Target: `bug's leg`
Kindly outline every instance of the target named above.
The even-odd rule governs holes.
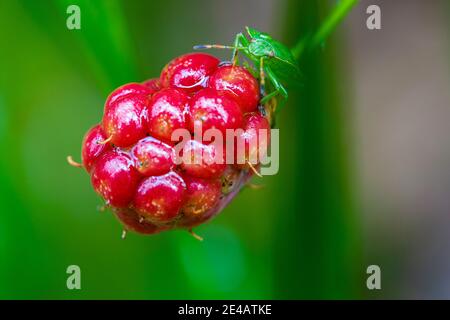
[[[260,92],[261,96],[264,96],[265,94],[265,78],[264,63],[264,59],[262,56],[260,59],[259,69],[260,83]]]
[[[264,70],[270,80],[274,86],[275,90],[269,94],[265,96],[264,97],[259,103],[264,104],[276,95],[281,94],[285,101],[288,97],[288,94],[286,90],[283,85],[279,82],[276,76],[269,67],[265,67]]]
[[[234,45],[234,47],[231,60],[234,67],[237,64],[238,60],[238,48],[243,48],[248,47],[249,44],[247,39],[246,38],[242,33],[238,33],[235,38]]]

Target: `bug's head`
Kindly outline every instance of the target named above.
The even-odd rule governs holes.
[[[266,33],[262,32],[259,31],[250,27],[246,26],[245,28],[248,34],[252,41],[254,40],[265,39],[271,39],[270,35]]]

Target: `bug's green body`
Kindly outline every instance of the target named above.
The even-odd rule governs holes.
[[[290,84],[299,84],[301,80],[301,74],[297,62],[292,54],[290,49],[267,34],[248,27],[246,27],[246,31],[248,38],[242,33],[237,34],[235,39],[234,46],[212,45],[205,45],[193,47],[197,49],[210,48],[229,48],[234,49],[233,54],[233,61],[236,62],[238,51],[244,54],[247,58],[253,62],[260,72],[261,89],[264,96],[260,103],[263,104],[268,101],[273,97],[279,94],[286,100],[288,95],[285,85]],[[270,80],[275,90],[269,94],[265,95],[265,77]]]
[[[239,45],[248,45],[246,50],[242,50],[248,58],[252,60],[255,65],[260,66],[261,59],[264,59],[263,68],[269,69],[276,78],[276,79],[284,84],[289,83],[296,84],[300,82],[301,74],[297,62],[293,56],[290,49],[281,43],[275,40],[268,34],[246,27],[247,32],[250,38],[250,42],[241,34],[238,35],[239,39]]]

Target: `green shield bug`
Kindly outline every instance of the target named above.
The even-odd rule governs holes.
[[[208,45],[200,45],[194,46],[194,49],[208,49],[212,48],[225,49],[233,49],[233,54],[232,58],[234,65],[237,61],[237,55],[238,51],[244,54],[259,70],[260,81],[261,87],[261,91],[264,96],[259,103],[264,104],[277,95],[281,95],[286,101],[288,93],[285,87],[288,84],[299,84],[301,80],[301,74],[297,62],[290,49],[278,41],[274,39],[268,34],[246,26],[246,31],[248,38],[242,33],[238,33],[235,38],[234,45],[230,46],[214,44]],[[270,80],[275,90],[265,96],[265,77]]]

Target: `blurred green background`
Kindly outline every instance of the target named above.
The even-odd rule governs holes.
[[[357,298],[406,297],[409,292],[396,275],[403,275],[402,263],[406,258],[398,254],[408,241],[406,236],[398,246],[378,243],[384,237],[383,224],[370,219],[379,213],[379,207],[370,205],[370,185],[382,190],[383,184],[371,183],[370,174],[379,169],[360,164],[373,160],[358,156],[365,150],[360,139],[371,135],[358,126],[361,113],[351,107],[356,104],[368,106],[364,100],[368,95],[376,105],[377,94],[370,96],[366,64],[372,64],[358,50],[365,46],[364,36],[372,37],[370,41],[380,41],[365,28],[365,9],[370,3],[362,1],[322,47],[304,56],[300,64],[307,79],[303,88],[293,93],[278,120],[280,131],[280,170],[277,176],[263,177],[264,188],[257,190],[245,189],[215,220],[195,230],[206,239],[201,243],[184,231],[172,231],[149,237],[130,234],[122,241],[120,225],[110,213],[96,210],[101,202],[92,189],[88,175],[67,165],[65,157],[70,154],[79,159],[81,139],[86,130],[101,119],[103,102],[110,91],[124,83],[155,77],[170,59],[190,51],[195,43],[230,43],[237,32],[247,25],[266,31],[290,45],[316,29],[335,5],[335,1],[185,1],[51,0],[45,2],[5,0],[0,3],[0,71],[0,141],[2,148],[0,166],[0,298],[5,299],[212,299],[223,298],[238,299]],[[391,282],[382,292],[369,292],[366,287],[366,267],[370,264],[381,264]],[[66,287],[66,267],[73,264],[81,266],[82,289],[70,291]],[[81,7],[81,30],[68,30],[66,9],[72,3]],[[443,3],[435,2],[430,16],[442,14]],[[382,217],[391,216],[401,209],[393,205]],[[400,232],[394,228],[389,239],[397,243],[395,237]],[[219,57],[226,58],[229,53],[215,52]],[[410,89],[400,86],[397,93]],[[378,63],[390,59],[384,55]],[[391,105],[394,110],[396,100],[390,100]],[[398,199],[395,188],[392,198]]]

